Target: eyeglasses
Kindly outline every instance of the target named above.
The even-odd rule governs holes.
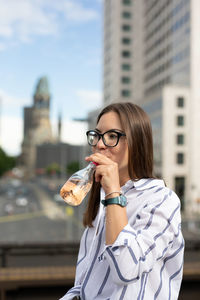
[[[126,136],[126,134],[113,129],[113,130],[106,131],[105,133],[101,134],[95,130],[90,130],[86,132],[88,144],[91,146],[96,146],[100,139],[102,138],[102,140],[105,146],[109,147],[113,147],[117,146],[118,143],[121,136]]]

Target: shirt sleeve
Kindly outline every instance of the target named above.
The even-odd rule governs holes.
[[[75,296],[80,296],[80,292],[81,286],[75,286],[72,288],[61,298],[58,300],[73,300]]]
[[[107,245],[102,256],[100,256],[107,260],[110,266],[113,279],[114,282],[118,284],[128,284],[139,279],[144,273],[149,273],[152,269],[156,261],[162,260],[163,258],[173,245],[177,252],[184,247],[184,243],[181,232],[180,205],[179,198],[171,190],[159,201],[155,201],[154,203],[148,204],[142,209],[133,221],[128,223],[120,233],[113,245]]]

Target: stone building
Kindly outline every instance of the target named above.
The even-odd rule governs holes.
[[[44,143],[53,143],[54,141],[52,134],[50,119],[50,94],[48,85],[48,81],[46,77],[41,77],[37,83],[33,98],[33,105],[30,107],[24,107],[24,138],[22,144],[22,153],[21,158],[22,164],[26,167],[27,175],[30,176],[34,174],[34,170],[36,161],[36,147]]]
[[[84,146],[71,145],[66,143],[59,142],[57,143],[45,143],[37,146],[36,151],[36,163],[35,168],[37,173],[44,172],[47,167],[53,163],[55,163],[60,167],[61,175],[62,176],[66,176],[66,167],[72,162],[79,162],[80,166],[80,167],[84,167],[86,165],[82,165],[83,161],[84,161],[82,155],[85,150],[84,151]]]
[[[41,77],[37,84],[33,99],[33,106],[24,108],[24,137],[22,145],[21,163],[24,167],[26,176],[29,178],[34,176],[40,170],[44,172],[48,165],[54,163],[58,164],[63,175],[66,171],[66,167],[70,162],[75,161],[81,162],[83,159],[83,146],[76,146],[61,142],[61,137],[62,125],[61,114],[59,115],[58,120],[57,136],[53,136],[50,119],[50,95],[47,77]]]

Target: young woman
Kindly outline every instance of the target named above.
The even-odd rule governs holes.
[[[178,296],[182,278],[184,243],[181,231],[180,202],[176,194],[164,185],[163,180],[156,179],[153,174],[153,149],[151,125],[147,114],[138,106],[131,103],[114,103],[104,108],[97,118],[96,128],[87,132],[88,143],[92,148],[92,154],[85,160],[89,162],[93,161],[97,163],[93,184],[83,222],[86,227],[81,240],[76,272],[75,284],[61,300],[79,299],[84,300],[94,300],[142,299],[146,300],[157,299],[163,300],[167,299],[176,300]]]

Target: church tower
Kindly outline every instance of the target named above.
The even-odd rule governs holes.
[[[22,145],[22,161],[26,168],[27,168],[27,172],[29,177],[34,173],[36,157],[36,146],[46,143],[52,143],[53,139],[51,126],[50,119],[50,94],[49,90],[48,81],[46,77],[41,77],[38,82],[33,96],[33,107],[24,107],[24,139]]]

